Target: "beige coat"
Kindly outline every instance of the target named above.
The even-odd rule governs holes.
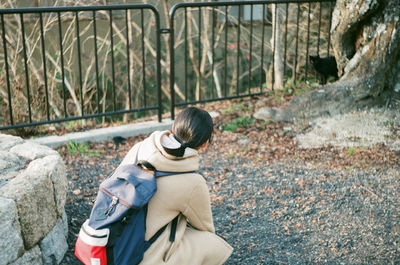
[[[162,264],[187,265],[219,265],[224,263],[232,253],[232,247],[226,242],[215,234],[208,188],[205,180],[200,174],[190,173],[157,178],[157,192],[149,203],[146,224],[146,240],[150,238],[161,228],[172,221],[176,216],[180,215],[177,229],[175,242],[169,243],[170,225],[145,253],[144,258],[139,265],[158,265]],[[187,147],[183,158],[177,158],[166,153],[163,147],[176,148],[179,144],[168,130],[163,132],[155,132],[142,142],[136,144],[128,153],[120,165],[134,163],[138,160],[145,160],[149,162],[159,170],[174,172],[194,171],[199,169],[199,156],[197,151]]]

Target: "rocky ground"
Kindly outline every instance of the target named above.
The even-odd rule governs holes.
[[[252,115],[261,103],[273,105],[268,98],[240,100],[205,106],[209,111],[218,111],[219,115],[215,120],[216,128],[213,143],[201,155],[202,172],[208,179],[217,233],[226,239],[235,249],[227,264],[307,264],[311,263],[326,264],[400,264],[400,151],[395,147],[399,140],[399,121],[396,116],[384,121],[386,141],[379,141],[369,145],[357,144],[338,147],[330,142],[326,145],[304,147],[299,139],[316,128],[318,123],[281,123],[253,120]],[[80,226],[88,216],[100,182],[116,167],[132,145],[146,136],[127,138],[127,143],[116,150],[113,142],[108,142],[76,146],[68,145],[58,148],[66,164],[69,183],[69,190],[66,211],[69,218],[69,249],[62,264],[81,264],[73,255],[74,245]],[[348,137],[356,142],[361,139]]]

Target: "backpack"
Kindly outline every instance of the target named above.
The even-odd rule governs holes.
[[[98,194],[89,219],[87,219],[81,227],[75,246],[75,255],[86,265],[117,265],[138,264],[143,258],[144,253],[166,228],[168,224],[162,228],[148,241],[145,240],[147,205],[157,190],[156,182],[156,178],[176,174],[193,173],[196,171],[184,172],[170,172],[158,171],[149,163],[145,161],[141,161],[134,165],[128,165],[120,166],[107,177],[100,185]],[[179,215],[172,221],[169,239],[172,243],[175,239],[175,233]]]

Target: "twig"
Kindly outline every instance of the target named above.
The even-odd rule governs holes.
[[[379,198],[379,196],[367,188],[362,185],[359,185],[359,187],[370,193],[372,195],[377,198]]]

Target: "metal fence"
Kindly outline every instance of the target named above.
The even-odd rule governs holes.
[[[332,0],[281,0],[279,1],[240,1],[181,3],[174,6],[170,11],[171,23],[170,53],[171,59],[171,114],[174,118],[174,107],[179,106],[204,102],[257,95],[273,90],[276,83],[276,77],[278,70],[282,75],[280,86],[289,80],[296,82],[299,78],[307,81],[311,68],[309,64],[309,56],[311,52],[315,55],[329,56],[331,16],[334,4]],[[178,99],[174,96],[177,90],[180,94]]]
[[[156,113],[159,121],[169,107],[173,119],[176,106],[256,95],[274,90],[278,80],[283,84],[311,79],[315,74],[309,64],[309,54],[329,56],[331,15],[335,0],[281,1],[251,1],[180,3],[171,8],[169,16],[170,25],[162,28],[160,24],[160,14],[154,6],[147,4],[71,7],[28,8],[18,9],[0,9],[1,34],[0,53],[0,130],[82,119],[106,117],[119,114],[121,118],[132,119],[131,113]],[[166,34],[168,41],[162,43],[161,34]]]

